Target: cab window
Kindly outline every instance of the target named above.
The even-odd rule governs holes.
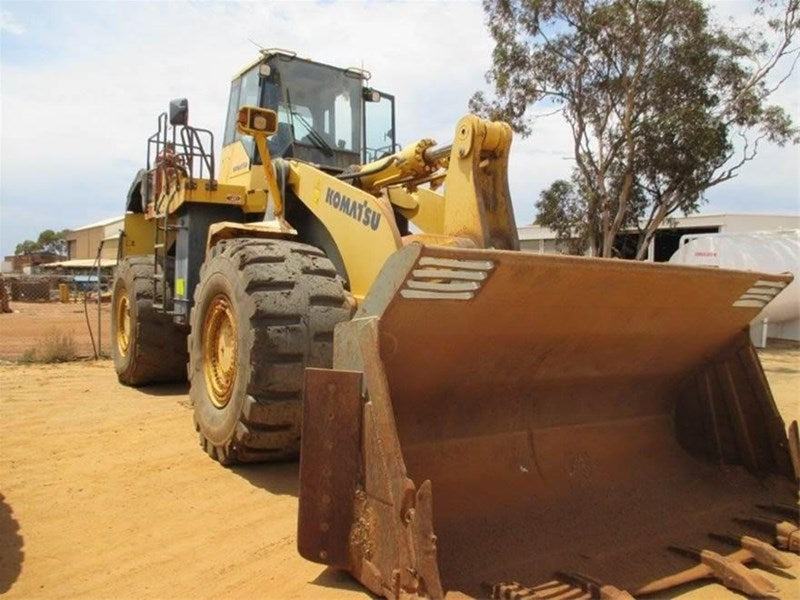
[[[380,100],[376,102],[365,102],[365,127],[364,162],[371,162],[393,153],[395,148],[394,115],[394,97],[380,92]]]
[[[223,145],[227,145],[237,140],[241,140],[249,156],[253,155],[254,141],[251,136],[243,136],[236,131],[236,121],[239,108],[246,105],[259,106],[259,79],[258,68],[255,67],[232,82],[225,130],[223,140]]]
[[[227,116],[223,139],[223,145],[228,145],[234,141],[235,125],[239,106],[238,102],[241,84],[241,78],[238,78],[232,81]]]

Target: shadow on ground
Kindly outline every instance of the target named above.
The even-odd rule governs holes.
[[[179,383],[170,383],[149,385],[138,387],[137,390],[145,394],[152,396],[164,397],[183,396],[188,396],[189,390],[189,384],[186,382],[181,382]]]
[[[299,496],[299,462],[262,463],[236,465],[228,468],[234,473],[245,479],[252,485],[278,495],[290,495],[295,497]]]
[[[0,594],[7,592],[19,577],[24,556],[23,547],[23,540],[19,532],[19,525],[13,515],[12,508],[6,503],[4,495],[0,494]]]
[[[318,577],[311,582],[312,584],[328,588],[351,591],[359,591],[372,598],[379,598],[372,594],[347,572],[329,568],[322,571]]]

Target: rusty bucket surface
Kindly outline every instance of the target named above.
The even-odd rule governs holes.
[[[791,280],[788,276],[507,252],[426,247],[414,244],[398,252],[388,262],[355,319],[336,328],[334,370],[308,370],[301,461],[299,549],[307,558],[349,570],[374,592],[393,598],[408,592],[436,597],[451,589],[481,597],[486,583],[547,581],[557,571],[587,573],[618,588],[633,590],[687,566],[684,559],[666,551],[673,544],[715,549],[707,534],[732,527],[732,518],[753,513],[756,503],[795,503],[797,490],[784,428],[745,328],[759,310]]]

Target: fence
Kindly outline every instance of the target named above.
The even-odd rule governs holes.
[[[96,292],[97,286],[97,277],[81,276],[43,275],[27,275],[23,276],[3,275],[3,282],[7,292],[7,296],[11,302],[53,302],[64,301],[59,287],[63,284],[68,286],[70,300],[76,301],[86,293]],[[110,278],[103,276],[100,280],[100,287],[102,292],[108,291]]]

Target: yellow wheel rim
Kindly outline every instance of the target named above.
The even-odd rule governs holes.
[[[237,327],[229,299],[223,294],[219,294],[211,302],[206,313],[203,328],[203,368],[207,390],[212,403],[218,408],[223,408],[229,403],[236,375],[237,351]]]
[[[118,350],[121,356],[126,356],[130,346],[131,330],[131,325],[130,308],[126,290],[122,287],[118,293],[115,311],[116,337],[116,342]]]

